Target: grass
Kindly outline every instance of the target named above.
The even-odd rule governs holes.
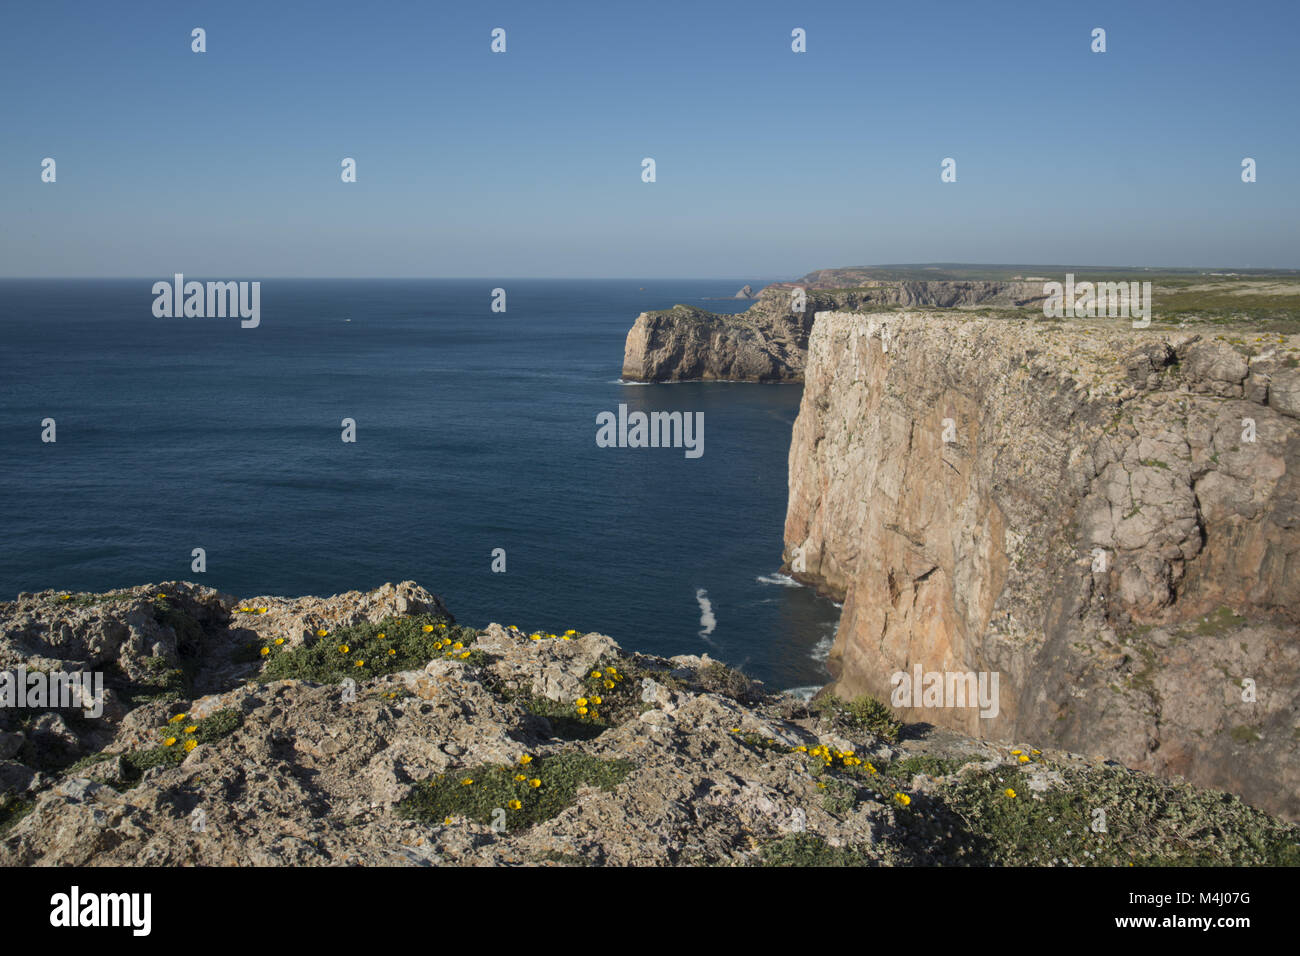
[[[288,650],[285,645],[266,640],[250,646],[253,656],[267,661],[257,680],[265,682],[286,678],[325,684],[337,684],[348,678],[359,680],[422,667],[434,658],[455,659],[472,666],[483,665],[488,656],[471,648],[479,633],[473,629],[456,625],[448,619],[433,615],[421,614],[404,617],[388,617],[376,623],[366,622],[318,634],[313,643]]]
[[[626,777],[634,765],[628,760],[599,758],[575,751],[568,751],[547,757],[540,757],[510,765],[483,765],[442,775],[416,784],[397,809],[404,816],[431,824],[443,824],[460,817],[486,824],[502,823],[509,830],[523,829],[552,818],[575,802],[579,788],[585,785],[611,791]]]
[[[812,707],[828,719],[837,731],[850,735],[866,733],[885,740],[897,740],[903,724],[896,719],[889,707],[869,695],[864,695],[849,701],[830,695],[812,701]]]

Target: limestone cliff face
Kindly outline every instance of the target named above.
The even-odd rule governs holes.
[[[785,558],[797,576],[844,600],[842,620],[830,662],[837,692],[891,698],[891,675],[898,671],[999,672],[998,716],[981,718],[975,708],[925,706],[907,709],[902,716],[990,738],[1010,739],[1031,730],[1057,744],[1239,793],[1256,805],[1293,818],[1300,816],[1300,411],[1297,337],[1251,336],[1250,358],[1215,331],[1167,333],[1099,323],[1088,327],[910,312],[855,314],[818,314],[810,335],[802,406],[792,434]]]
[[[874,281],[860,288],[820,290],[811,285],[781,283],[766,287],[753,307],[739,315],[721,315],[681,304],[669,310],[641,313],[626,338],[622,377],[630,381],[728,380],[733,381],[785,382],[802,380],[808,337],[814,314],[821,310],[861,310],[876,306],[933,307],[1018,306],[1043,300],[1041,283],[982,281]],[[806,301],[802,312],[797,312],[793,293],[803,287]]]

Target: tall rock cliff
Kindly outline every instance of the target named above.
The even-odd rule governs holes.
[[[779,283],[766,287],[752,307],[739,315],[723,315],[680,304],[668,310],[641,313],[627,335],[622,377],[630,381],[726,380],[731,381],[786,382],[802,380],[808,337],[815,312],[823,310],[929,306],[945,308],[984,306],[1014,307],[1043,300],[1042,283],[987,281],[872,281],[860,288],[820,289],[802,280],[798,283]],[[795,293],[802,288],[805,301],[800,312]]]
[[[1058,745],[1114,757],[1128,765],[1236,792],[1265,810],[1300,817],[1300,402],[1299,337],[1199,331],[1158,332],[1116,324],[978,319],[954,313],[819,314],[810,334],[804,394],[790,449],[785,561],[797,576],[845,602],[830,663],[837,693],[893,697],[895,672],[999,674],[997,715],[946,698],[906,698],[905,717],[992,739],[1011,739],[1031,729]]]

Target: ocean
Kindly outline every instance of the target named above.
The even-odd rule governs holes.
[[[260,325],[243,329],[238,318],[155,318],[151,288],[162,276],[133,280],[0,280],[0,448],[0,599],[33,590],[99,591],[164,580],[191,580],[239,596],[329,594],[412,578],[439,595],[463,624],[606,632],[626,648],[661,655],[707,653],[778,689],[812,688],[829,680],[823,665],[839,612],[831,602],[779,576],[790,434],[802,391],[800,385],[710,384],[634,385],[619,383],[625,334],[639,312],[683,303],[735,313],[750,303],[731,299],[736,280],[261,280]],[[703,413],[703,455],[691,459],[682,448],[597,447],[597,416],[622,404],[632,410]],[[506,289],[506,312],[492,312],[492,288]],[[206,572],[191,571],[192,550],[205,550]],[[343,442],[343,419],[354,419],[356,442]],[[46,418],[55,419],[55,443],[41,441]],[[505,551],[505,573],[492,571],[494,549]]]

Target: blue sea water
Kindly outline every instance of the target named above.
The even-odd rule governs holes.
[[[46,588],[97,591],[162,580],[191,579],[239,596],[327,594],[412,578],[440,595],[461,622],[482,626],[492,620],[525,628],[599,630],[629,648],[657,654],[708,653],[777,688],[824,684],[824,658],[838,613],[831,603],[778,578],[786,500],[788,447],[800,386],[733,384],[624,385],[619,380],[625,334],[638,313],[680,302],[736,312],[749,303],[728,299],[737,282],[689,280],[263,280],[260,327],[244,329],[237,319],[154,318],[152,280],[0,281],[0,482],[0,597]],[[640,410],[704,412],[704,455],[690,460],[681,449],[599,448],[595,416],[621,404]],[[508,311],[490,312],[491,288],[506,288]],[[194,547],[206,549],[207,573],[190,570]],[[41,442],[41,421],[56,419],[57,442]],[[356,419],[356,443],[341,441],[343,418]],[[496,547],[506,549],[506,573],[490,570]]]

